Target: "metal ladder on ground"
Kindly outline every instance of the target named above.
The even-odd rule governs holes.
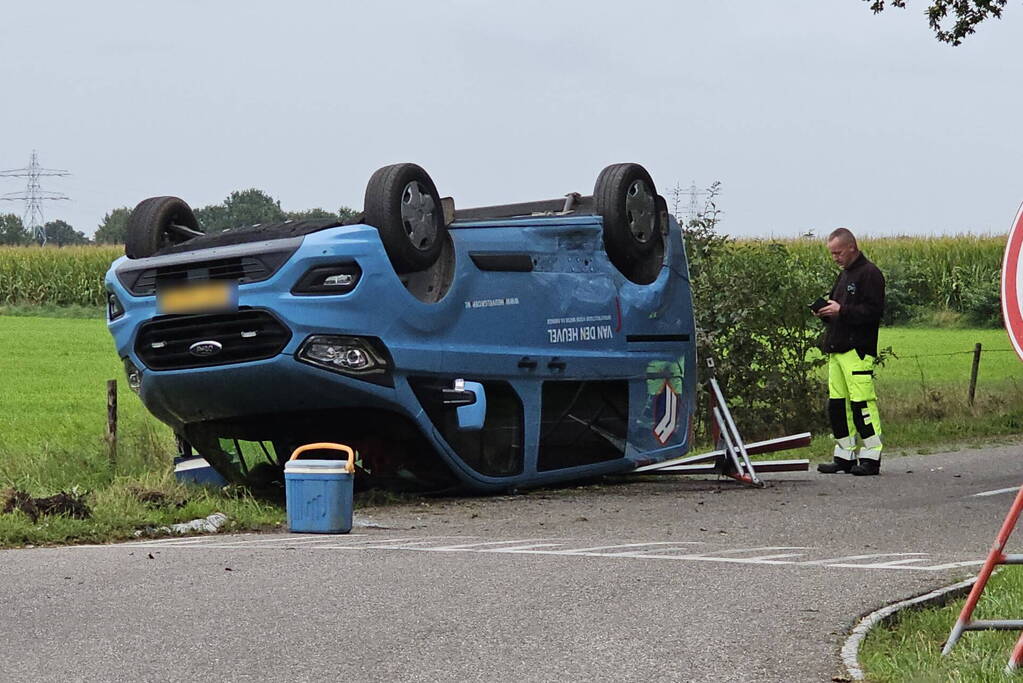
[[[1021,487],[1008,513],[956,622],[942,650],[942,656],[948,655],[962,634],[967,631],[996,630],[1014,630],[1023,631],[1023,619],[988,620],[973,620],[972,615],[990,577],[997,566],[1023,564],[1023,554],[1005,554],[1004,549],[1023,511],[1023,487]],[[1023,662],[1023,634],[1022,632],[1008,660],[1005,672],[1011,673],[1017,670]]]
[[[726,475],[744,483],[762,488],[765,484],[759,478],[750,460],[749,454],[732,416],[719,385],[714,375],[715,365],[712,357],[706,360],[711,391],[710,404],[713,418],[722,442],[722,449],[732,465],[725,471]]]

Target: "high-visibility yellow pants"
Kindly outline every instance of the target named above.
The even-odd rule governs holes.
[[[866,355],[861,358],[856,350],[829,354],[828,366],[829,400],[828,411],[835,441],[834,458],[852,461],[858,458],[879,460],[882,452],[881,427],[873,378],[875,360],[874,356]]]

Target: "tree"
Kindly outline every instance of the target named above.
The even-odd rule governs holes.
[[[342,222],[351,218],[358,214],[355,210],[348,207],[342,206],[336,213],[332,213],[321,208],[317,208],[301,211],[292,211],[286,212],[286,220],[328,219],[334,219]]]
[[[285,215],[285,220],[299,220],[322,219],[335,219],[337,216],[321,208],[315,208],[301,211],[288,211]]]
[[[60,247],[74,245],[88,244],[89,240],[83,232],[74,230],[71,225],[62,220],[49,221],[44,225],[44,229],[48,243],[53,243]]]
[[[104,244],[124,244],[126,238],[127,224],[128,218],[130,214],[130,209],[126,207],[122,207],[113,210],[105,215],[94,236],[95,243]]]
[[[285,213],[280,206],[280,202],[258,189],[253,188],[245,190],[232,192],[222,204],[203,207],[195,212],[200,224],[206,233],[217,233],[226,229],[262,223],[279,222],[285,220]]]
[[[989,17],[1000,18],[1008,0],[933,0],[927,9],[928,21],[938,40],[956,46],[961,44],[963,38],[974,33],[977,25]],[[871,10],[876,14],[882,12],[889,3],[893,7],[905,8],[907,0],[863,0],[870,3]],[[953,20],[949,27],[950,13]]]
[[[348,207],[341,206],[335,214],[320,208],[285,212],[280,206],[280,202],[261,190],[254,188],[245,190],[232,192],[222,203],[205,206],[195,210],[195,214],[203,231],[210,234],[217,233],[227,229],[264,223],[275,223],[287,220],[332,219],[343,221],[356,215],[356,211]]]
[[[698,358],[715,360],[715,375],[744,434],[754,438],[764,438],[820,426],[824,412],[818,409],[823,393],[817,372],[824,358],[813,352],[821,327],[805,305],[825,289],[828,275],[812,264],[805,263],[784,245],[765,242],[738,243],[717,231],[721,213],[716,205],[721,183],[714,183],[708,190],[705,209],[683,228],[688,259],[696,323]],[[706,378],[706,368],[699,368]]]
[[[24,226],[21,218],[14,214],[0,214],[0,245],[21,245],[28,244],[31,240],[31,234]]]

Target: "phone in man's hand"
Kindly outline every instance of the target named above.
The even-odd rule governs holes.
[[[811,304],[809,306],[812,312],[816,313],[822,308],[828,304],[827,300],[823,298],[819,298]]]

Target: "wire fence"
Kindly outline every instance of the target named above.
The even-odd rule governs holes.
[[[948,386],[951,379],[951,385],[959,385],[960,380],[966,385],[966,398],[969,405],[974,406],[976,398],[982,355],[994,353],[1016,353],[1014,348],[986,348],[978,341],[971,350],[951,351],[935,353],[903,355],[893,351],[890,346],[882,351],[879,358],[879,365],[883,366],[892,361],[913,361],[919,376],[920,388],[927,394],[935,385],[935,369],[932,362],[926,370],[924,365],[928,365],[924,359],[949,358],[960,356],[972,356],[972,362],[968,374],[964,373],[961,380],[947,376],[948,366],[945,366],[945,371],[938,373],[945,376],[940,380],[936,380],[938,385]],[[1004,377],[1017,384],[1017,378],[1008,376]],[[992,379],[988,374],[988,380]]]
[[[908,359],[925,358],[940,357],[960,355],[973,355],[977,353],[976,350],[972,350],[930,354],[926,354],[906,355],[893,353],[892,357],[898,359]],[[1014,352],[1014,349],[995,349],[983,348],[983,353],[1002,352]]]

